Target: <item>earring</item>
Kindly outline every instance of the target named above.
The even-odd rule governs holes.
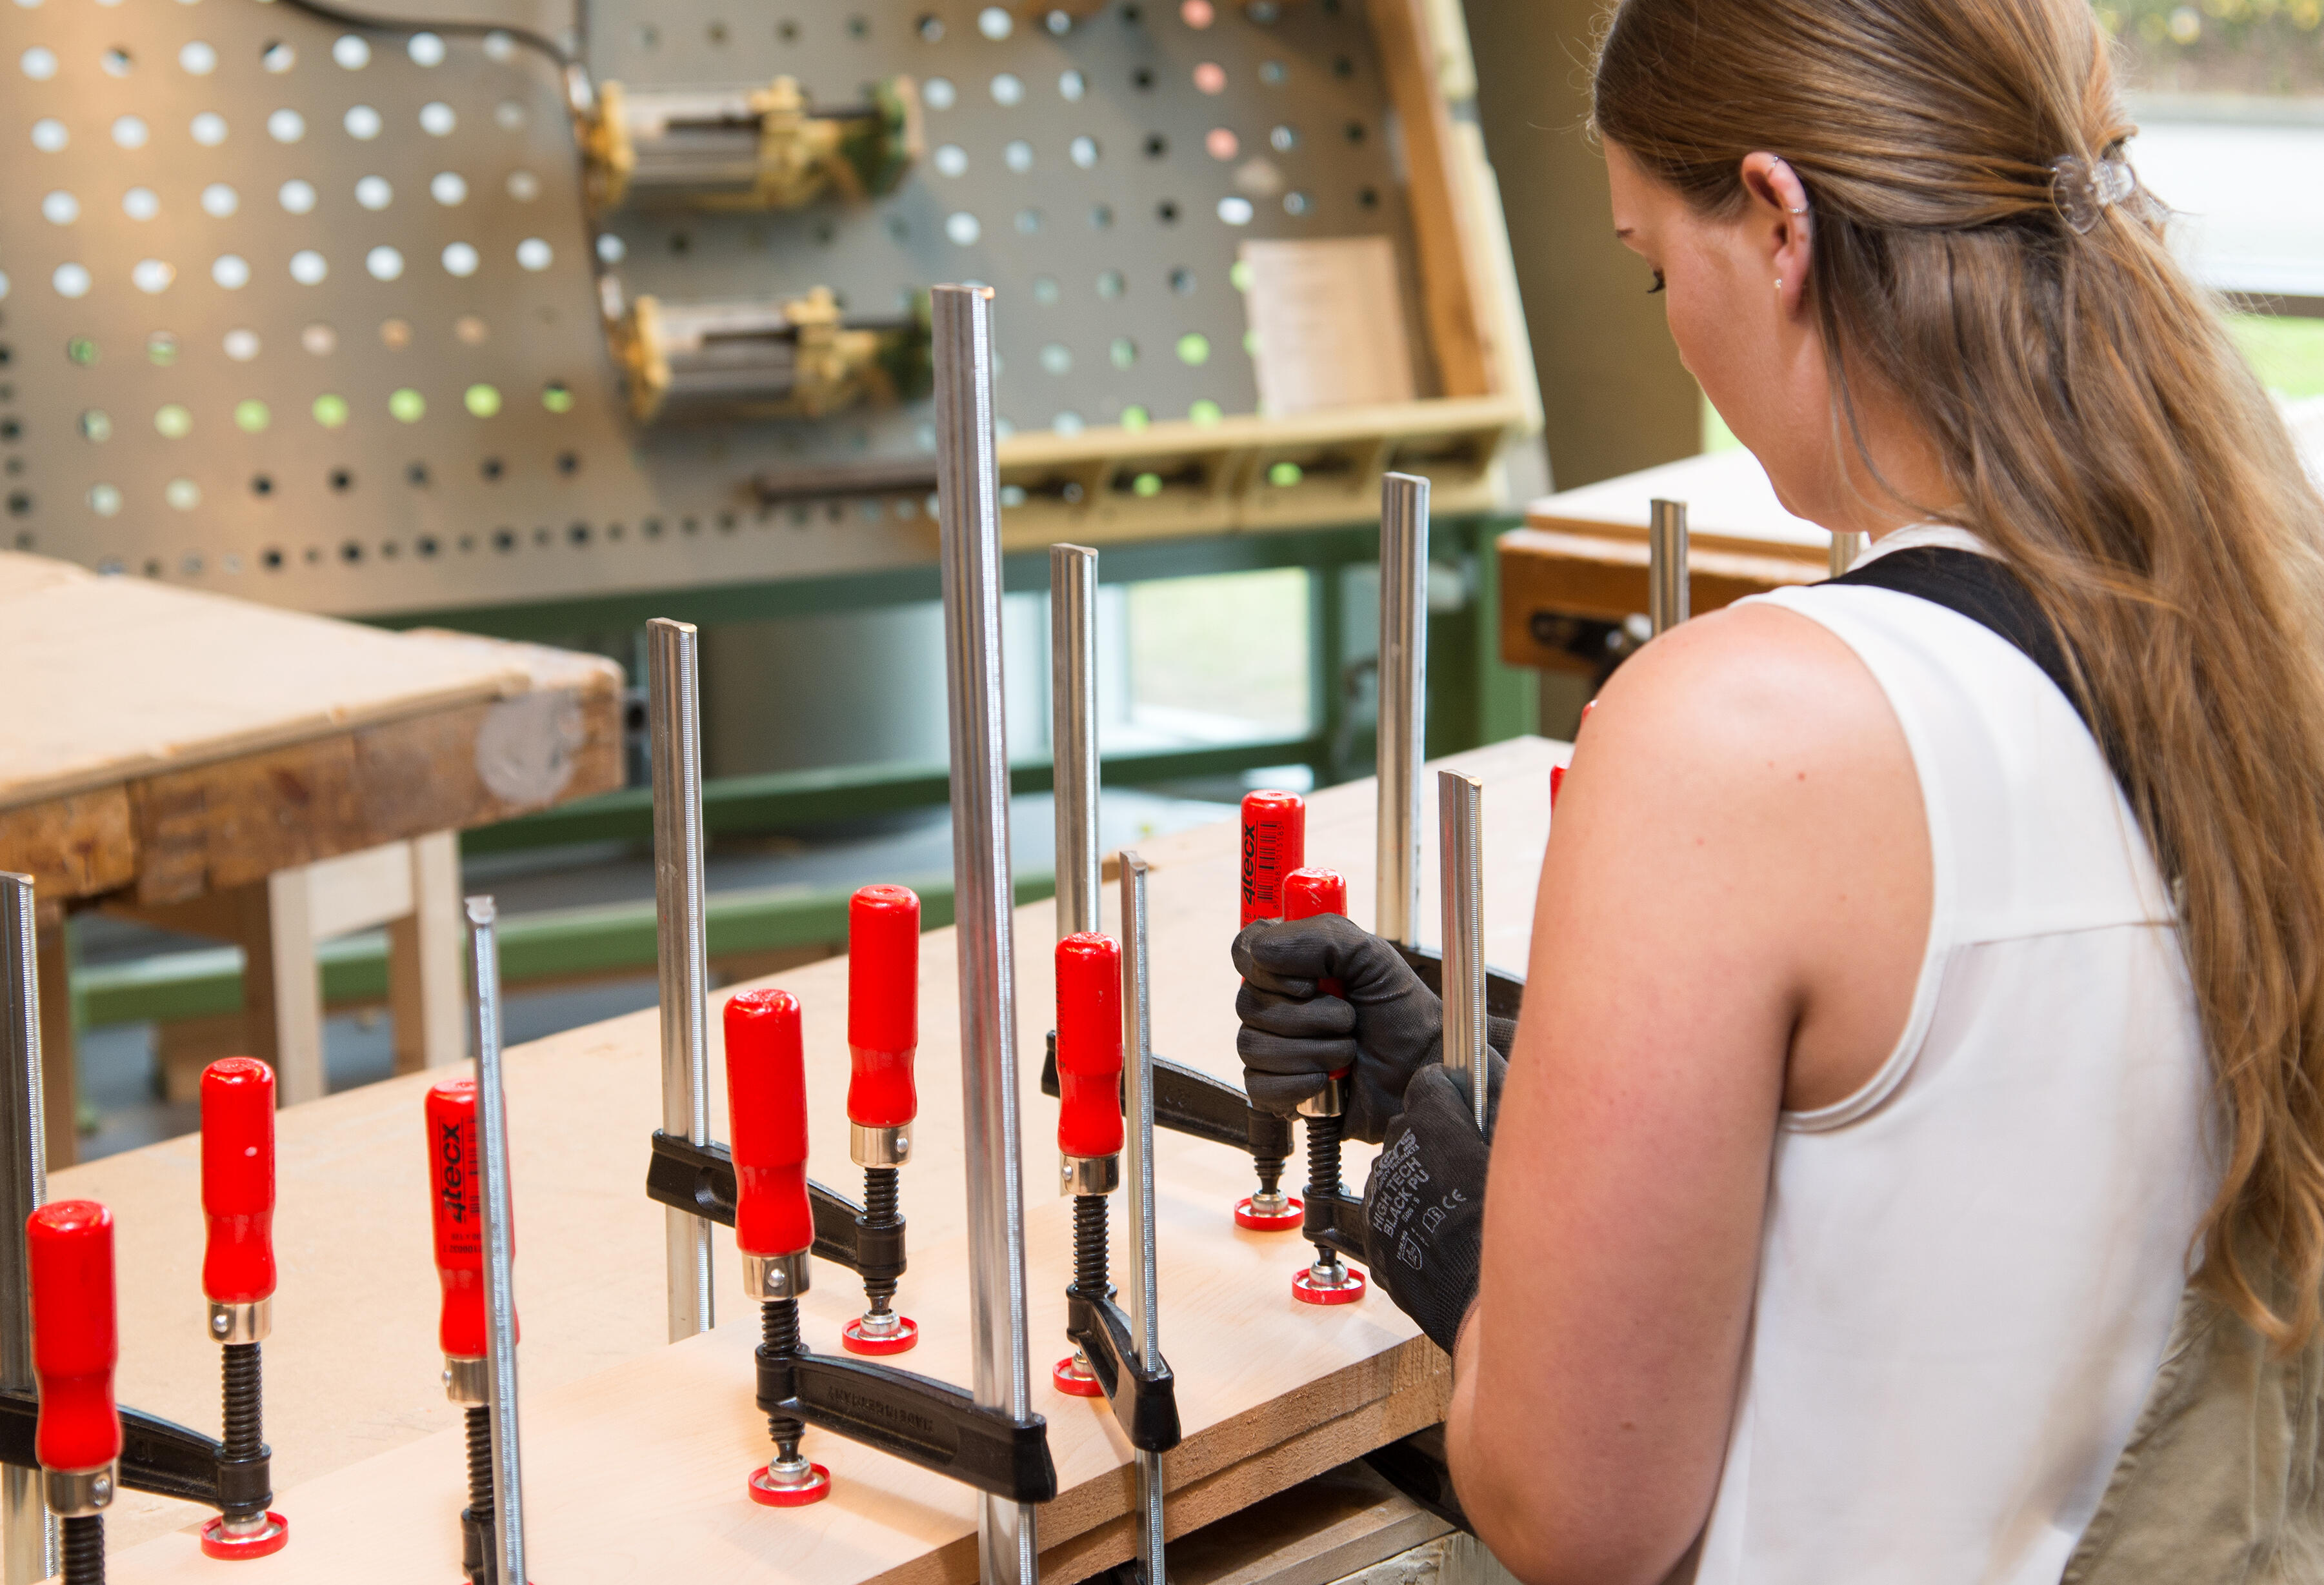
[[[1784,288],[1784,281],[1780,278],[1776,278],[1774,284],[1776,291],[1781,292]]]

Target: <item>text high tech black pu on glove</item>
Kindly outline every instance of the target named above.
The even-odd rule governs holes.
[[[1300,1101],[1323,1091],[1327,1075],[1353,1066],[1353,1080],[1343,1120],[1346,1136],[1370,1143],[1381,1142],[1415,1074],[1442,1058],[1443,1007],[1392,944],[1338,915],[1325,914],[1296,921],[1259,921],[1244,928],[1232,944],[1233,963],[1244,978],[1236,1006],[1242,1025],[1237,1041],[1252,1108],[1288,1117]],[[1489,1041],[1506,1052],[1514,1035],[1514,1021],[1496,1018],[1489,1022]],[[1321,994],[1320,981],[1338,981],[1341,995]]]
[[[1449,1354],[1477,1293],[1480,1271],[1483,1203],[1491,1132],[1497,1120],[1506,1064],[1498,1054],[1489,1052],[1487,1130],[1480,1136],[1475,1122],[1468,1078],[1437,1064],[1421,1069],[1406,1087],[1404,1110],[1394,1118],[1368,1181],[1364,1198],[1366,1257],[1373,1283]]]

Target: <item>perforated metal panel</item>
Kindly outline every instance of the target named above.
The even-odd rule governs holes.
[[[1022,430],[1252,411],[1256,398],[1233,252],[1242,237],[1389,234],[1414,277],[1380,73],[1359,11],[1323,0],[1262,6],[1123,5],[1058,27],[959,4],[772,8],[697,0],[595,5],[588,18],[593,72],[638,88],[748,83],[791,73],[818,103],[854,102],[871,79],[908,72],[925,86],[929,155],[897,194],[872,204],[764,216],[623,209],[592,240],[558,69],[542,54],[475,36],[353,34],[284,5],[241,0],[23,0],[0,10],[0,172],[6,515],[0,543],[309,608],[358,613],[894,565],[928,558],[921,484],[931,438],[925,405],[823,420],[634,429],[604,347],[592,246],[622,290],[674,299],[787,296],[828,285],[853,312],[883,318],[931,282],[975,278],[1000,289],[1001,413]],[[768,504],[759,481],[806,478],[809,493]]]

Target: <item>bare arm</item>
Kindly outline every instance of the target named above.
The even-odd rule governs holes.
[[[1613,679],[1563,788],[1539,892],[1526,1002],[1493,1146],[1479,1301],[1461,1341],[1447,1435],[1455,1483],[1481,1538],[1530,1585],[1654,1585],[1691,1544],[1708,1514],[1724,1455],[1749,1321],[1779,1110],[1841,1100],[1874,1074],[1904,1026],[1926,938],[1931,897],[1926,826],[1908,746],[1877,683],[1837,638],[1797,614],[1759,606],[1704,617],[1658,640]]]

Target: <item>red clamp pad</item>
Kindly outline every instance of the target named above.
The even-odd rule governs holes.
[[[1333,870],[1301,868],[1286,877],[1283,885],[1283,917],[1286,920],[1303,919],[1327,914],[1347,916],[1347,888],[1344,876]],[[1339,998],[1345,994],[1342,981],[1326,977],[1317,982],[1323,994]]]
[[[1084,1375],[1075,1370],[1074,1357],[1068,1356],[1058,1361],[1053,1368],[1053,1384],[1061,1391],[1069,1395],[1087,1398],[1099,1398],[1104,1396],[1103,1387],[1093,1375]]]
[[[851,898],[849,915],[849,1040],[853,1064],[846,1108],[851,1122],[867,1128],[897,1128],[914,1121],[918,1110],[912,1064],[917,1045],[920,901],[908,887],[878,884],[858,889]]]
[[[1247,1197],[1238,1202],[1234,1212],[1235,1224],[1250,1231],[1282,1231],[1298,1229],[1304,1224],[1304,1202],[1296,1196],[1286,1196],[1286,1208],[1283,1212],[1272,1214],[1263,1213],[1255,1209],[1251,1198]]]
[[[1302,1268],[1293,1278],[1292,1286],[1295,1298],[1307,1304],[1318,1305],[1338,1305],[1356,1303],[1364,1296],[1368,1284],[1362,1272],[1351,1267],[1345,1268],[1345,1280],[1337,1286],[1323,1286],[1313,1283],[1308,1268]]]
[[[472,1078],[439,1081],[426,1096],[434,1252],[442,1293],[439,1331],[440,1351],[451,1358],[482,1358],[488,1352],[481,1172],[476,1144],[475,1091]]]
[[[1065,937],[1056,947],[1057,1061],[1061,1102],[1058,1136],[1060,1151],[1069,1157],[1091,1158],[1117,1155],[1123,1148],[1124,1134],[1120,1092],[1123,1059],[1120,952],[1116,941],[1102,933],[1084,932]]]
[[[730,1111],[730,1145],[737,1178],[736,1242],[742,1254],[779,1257],[808,1250],[813,1243],[812,1209],[807,1188],[808,1142],[799,1002],[788,991],[761,989],[739,994],[727,1001],[724,1014]]]
[[[862,1316],[849,1322],[842,1330],[842,1346],[848,1352],[861,1356],[874,1357],[889,1356],[908,1351],[916,1345],[918,1333],[917,1323],[909,1317],[898,1315],[896,1331],[885,1336],[873,1336],[863,1332]]]
[[[55,1202],[32,1212],[26,1223],[34,1369],[39,1387],[35,1456],[44,1469],[71,1472],[97,1471],[115,1462],[123,1450],[123,1431],[113,1392],[113,1375],[118,1356],[112,1216],[105,1206],[91,1200]]]
[[[1241,802],[1240,925],[1283,917],[1281,889],[1284,878],[1303,865],[1305,850],[1305,806],[1298,794],[1262,790],[1247,794]]]
[[[750,1479],[748,1488],[752,1500],[763,1506],[780,1507],[804,1507],[823,1500],[832,1489],[828,1468],[811,1462],[809,1479],[798,1486],[784,1487],[772,1484],[764,1465],[755,1470]]]
[[[1553,766],[1550,774],[1550,796],[1553,811],[1566,773],[1566,766]]]
[[[205,1296],[217,1304],[253,1304],[272,1297],[278,1281],[271,1233],[275,1201],[274,1118],[276,1081],[267,1064],[250,1057],[229,1057],[208,1064],[200,1080],[202,1202],[208,1229],[202,1277]]]

